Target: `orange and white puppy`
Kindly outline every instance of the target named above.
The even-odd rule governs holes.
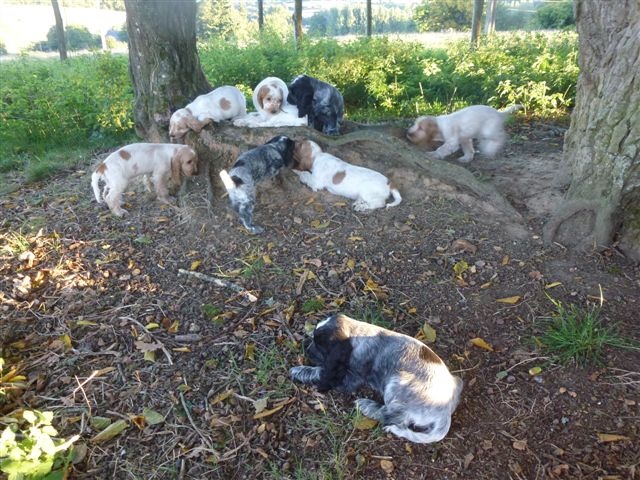
[[[314,191],[325,189],[331,193],[355,200],[353,206],[356,211],[366,211],[386,207],[391,207],[400,204],[402,199],[398,190],[391,185],[389,179],[379,172],[363,167],[352,165],[328,153],[322,151],[318,144],[310,140],[297,141],[294,151],[294,162],[292,168],[302,182],[308,186]],[[391,203],[385,203],[390,196],[394,199]]]
[[[189,130],[193,130],[197,133],[208,124],[212,121],[217,122],[225,120],[231,120],[246,115],[246,100],[243,93],[237,88],[233,86],[221,86],[206,94],[198,96],[195,100],[183,108],[178,110],[171,115],[169,132],[171,137],[178,139],[185,135]]]
[[[307,117],[299,118],[297,106],[287,103],[288,87],[284,81],[276,77],[267,77],[260,82],[255,88],[253,92],[253,102],[256,112],[252,112],[233,121],[234,126],[254,128],[261,127],[302,126],[307,125]]]
[[[197,157],[195,151],[188,146],[176,144],[136,143],[122,147],[109,155],[104,161],[99,164],[92,175],[92,186],[96,200],[100,203],[104,200],[113,214],[117,216],[121,216],[127,213],[121,206],[121,196],[131,179],[141,175],[150,176],[154,186],[158,199],[164,203],[171,203],[167,184],[170,180],[175,185],[179,185],[183,176],[192,176],[198,173]],[[105,183],[104,190],[100,191],[99,183],[102,179]]]
[[[410,142],[433,150],[437,143],[444,143],[434,151],[436,157],[442,159],[462,149],[464,155],[457,160],[464,163],[470,162],[474,157],[473,139],[478,140],[480,152],[489,157],[495,156],[503,146],[506,136],[503,125],[508,116],[523,107],[519,105],[514,105],[502,111],[483,105],[473,105],[447,115],[435,116],[424,116],[417,118],[413,125],[407,130],[406,136]]]

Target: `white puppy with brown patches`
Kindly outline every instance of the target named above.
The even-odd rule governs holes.
[[[514,105],[502,111],[483,105],[473,105],[447,115],[435,116],[424,116],[417,118],[413,125],[407,130],[406,136],[410,142],[433,150],[438,143],[444,143],[434,151],[436,157],[442,159],[462,149],[464,155],[457,160],[464,163],[472,161],[475,153],[473,143],[474,139],[478,140],[480,152],[489,157],[495,156],[502,149],[506,136],[503,125],[508,116],[523,107],[519,105]]]
[[[322,151],[318,144],[310,140],[296,141],[293,158],[294,162],[292,168],[302,182],[308,186],[314,191],[325,189],[331,193],[355,200],[353,206],[356,211],[366,211],[386,207],[397,206],[402,200],[399,191],[391,185],[389,179],[379,172],[363,167],[352,165],[328,153]],[[386,203],[390,196],[394,199],[391,203]]]
[[[246,115],[246,100],[243,93],[237,88],[233,86],[221,86],[206,94],[198,96],[195,100],[183,108],[175,111],[171,117],[169,133],[172,138],[177,139],[182,138],[190,129],[198,133],[206,126],[213,121],[218,122],[225,120],[232,120]]]
[[[285,82],[279,78],[275,77],[267,77],[260,82],[254,89],[252,99],[256,112],[252,112],[234,120],[233,122],[235,126],[255,128],[256,127],[302,126],[307,124],[306,116],[299,118],[297,106],[287,103],[288,88]]]
[[[334,389],[347,393],[355,392],[366,385],[383,397],[383,404],[363,397],[355,401],[358,408],[363,414],[380,422],[384,430],[416,443],[428,443],[440,441],[446,436],[451,424],[451,417],[458,404],[463,385],[461,378],[452,375],[445,364],[431,349],[415,338],[350,318],[342,314],[336,314],[318,323],[313,333],[313,341],[305,345],[305,351],[313,366],[297,366],[290,369],[290,376],[295,381],[316,386],[320,392]]]
[[[135,143],[122,147],[109,155],[105,160],[98,165],[92,175],[92,186],[96,200],[101,204],[104,200],[113,214],[117,216],[121,216],[127,213],[121,206],[121,196],[131,179],[141,175],[150,176],[154,186],[158,199],[164,203],[171,203],[167,184],[170,180],[175,185],[179,185],[183,176],[192,176],[197,174],[198,170],[197,156],[194,150],[188,146],[176,144]],[[100,191],[99,183],[102,179],[105,183],[104,190]],[[147,188],[150,184],[146,180]]]

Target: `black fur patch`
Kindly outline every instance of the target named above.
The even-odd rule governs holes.
[[[333,86],[327,83],[306,75],[299,75],[289,86],[288,102],[297,106],[300,119],[307,115],[309,126],[328,135],[338,135],[344,114],[344,101],[341,93]]]

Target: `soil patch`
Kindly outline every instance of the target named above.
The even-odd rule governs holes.
[[[561,245],[542,244],[542,223],[561,200],[567,182],[561,166],[562,129],[540,124],[512,126],[510,143],[501,158],[490,160],[480,156],[466,166],[480,181],[492,183],[522,218],[506,218],[469,194],[431,181],[417,172],[395,166],[393,158],[376,158],[375,144],[353,144],[341,157],[385,172],[398,184],[404,200],[399,206],[366,214],[355,213],[348,200],[305,188],[290,171],[283,182],[261,186],[254,220],[267,229],[263,236],[248,236],[221,197],[207,207],[205,182],[196,178],[179,208],[159,205],[135,183],[126,197],[129,216],[119,220],[92,199],[88,171],[73,171],[42,184],[27,186],[1,199],[0,299],[3,358],[27,379],[0,399],[0,416],[28,408],[53,411],[62,437],[80,433],[84,455],[72,469],[71,478],[96,479],[250,479],[409,478],[449,479],[637,478],[639,452],[640,357],[630,350],[607,350],[603,366],[556,366],[536,343],[555,300],[584,307],[604,301],[601,317],[629,337],[640,338],[637,318],[640,271],[614,250],[575,257]],[[437,334],[431,346],[466,383],[447,438],[434,445],[417,445],[404,442],[363,421],[353,409],[354,397],[334,392],[325,394],[291,383],[287,369],[303,361],[301,343],[310,329],[327,315],[339,311],[415,336],[428,324]],[[95,416],[127,421],[128,428],[108,442],[95,442]],[[180,269],[216,276],[253,293],[258,301],[187,274]],[[455,240],[467,240],[477,250],[455,250]],[[478,337],[491,345],[490,351],[472,344]],[[149,410],[163,418],[155,425]]]

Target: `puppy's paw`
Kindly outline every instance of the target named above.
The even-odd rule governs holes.
[[[255,225],[249,227],[247,227],[248,231],[252,234],[262,234],[265,230],[263,227]]]
[[[362,200],[357,200],[359,201],[354,202],[353,207],[355,211],[360,212],[367,212],[371,209],[370,205],[366,202]]]
[[[306,384],[314,384],[319,381],[320,377],[320,370],[318,367],[302,366],[297,366],[290,369],[289,371],[291,379],[298,382]]]
[[[163,196],[158,198],[161,203],[172,205],[176,203],[176,201],[175,197],[169,196]]]
[[[384,406],[373,400],[361,398],[356,400],[356,406],[361,413],[366,416],[373,419],[380,421],[382,420],[380,411]]]
[[[456,159],[461,163],[468,163],[472,161],[473,160],[473,156],[466,156],[466,155]]]

